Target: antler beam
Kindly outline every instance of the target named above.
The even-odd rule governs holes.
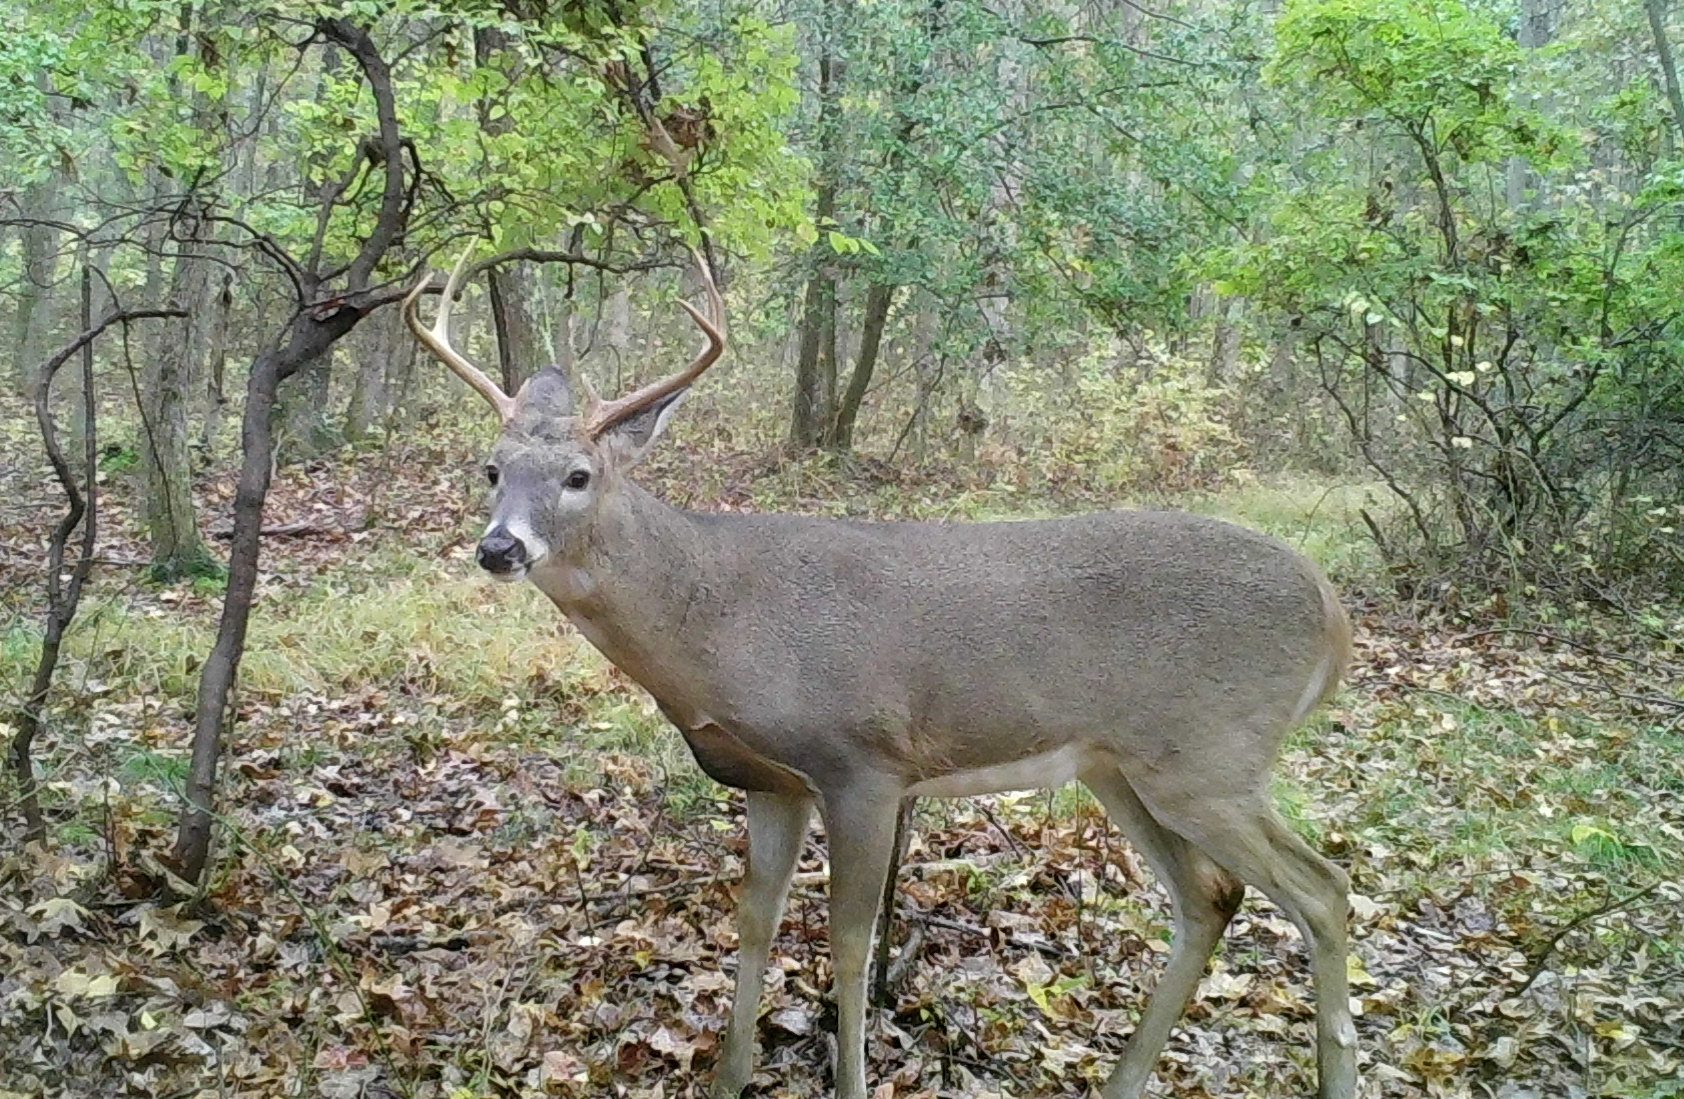
[[[697,250],[691,249],[708,301],[709,316],[705,316],[688,302],[679,301],[708,340],[707,346],[682,370],[613,400],[603,401],[587,388],[587,403],[584,419],[585,433],[592,438],[597,438],[614,426],[691,385],[722,356],[726,348],[726,317],[724,303],[716,284],[710,264]]]
[[[451,346],[449,334],[450,314],[466,263],[478,242],[476,237],[463,252],[448,276],[433,325],[429,328],[423,325],[419,315],[419,299],[432,282],[431,272],[423,277],[403,300],[402,310],[405,321],[416,338],[437,358],[493,406],[503,423],[507,423],[513,415],[516,403],[491,378],[475,366],[462,354]]]

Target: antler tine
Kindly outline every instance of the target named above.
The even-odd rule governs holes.
[[[406,323],[417,339],[455,374],[489,402],[505,423],[513,416],[515,402],[496,383],[450,345],[449,320],[455,296],[468,260],[478,242],[476,237],[461,254],[448,276],[433,325],[429,329],[421,323],[418,305],[420,296],[432,284],[431,272],[422,278],[404,299],[402,309]]]
[[[710,266],[704,257],[692,247],[691,253],[703,281],[711,316],[705,316],[687,301],[678,302],[708,339],[708,345],[684,369],[621,397],[607,401],[591,401],[586,415],[586,433],[594,438],[633,415],[692,384],[723,355],[727,345],[725,307]]]

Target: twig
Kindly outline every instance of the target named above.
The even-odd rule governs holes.
[[[580,912],[584,920],[584,932],[588,934],[594,926],[594,922],[590,909],[590,898],[586,891],[579,859],[573,858],[568,860],[573,868],[575,881],[578,891]]]
[[[1575,930],[1599,918],[1628,908],[1659,889],[1662,882],[1655,882],[1628,895],[1582,913],[1561,926],[1544,945],[1542,950],[1534,961],[1526,980],[1515,990],[1514,995],[1518,995],[1528,990],[1543,973],[1545,963],[1563,939]]]
[[[925,939],[924,926],[915,921],[909,929],[906,939],[899,954],[886,968],[879,982],[879,994],[875,1002],[881,1007],[892,1007],[921,952]]]
[[[1510,635],[1530,637],[1568,646],[1601,659],[1626,662],[1641,667],[1646,663],[1640,658],[1621,653],[1611,653],[1572,638],[1541,630],[1500,626],[1488,628],[1451,638],[1451,643],[1463,643],[1495,635]]]
[[[344,533],[343,528],[328,527],[309,520],[301,520],[290,523],[262,527],[260,531],[261,535],[274,537],[293,536],[306,536],[320,534],[333,534]],[[212,537],[218,540],[230,540],[233,535],[232,528],[212,530]]]
[[[902,799],[898,809],[892,845],[891,861],[886,875],[878,912],[872,1000],[880,1006],[887,1006],[892,995],[889,952],[896,905],[898,878],[908,847],[910,829],[916,804],[915,798]]]
[[[29,691],[19,708],[17,727],[9,746],[12,765],[20,787],[25,841],[43,842],[46,837],[45,821],[40,808],[31,749],[39,729],[57,668],[63,637],[76,615],[83,587],[93,568],[97,529],[98,505],[96,478],[98,455],[92,348],[93,341],[111,325],[148,317],[181,317],[184,309],[114,310],[97,323],[91,323],[91,263],[84,253],[82,272],[82,321],[85,330],[61,348],[42,366],[35,394],[35,412],[44,447],[66,500],[66,513],[54,529],[49,545],[46,581],[48,612],[39,655]],[[52,386],[58,372],[80,350],[82,383],[83,485],[79,483],[61,447],[51,409]],[[70,537],[81,527],[81,541],[67,584],[60,578]]]
[[[1043,942],[1021,938],[1016,935],[1001,935],[1002,941],[1007,945],[1023,950],[1034,951],[1050,957],[1066,960],[1077,956],[1073,950],[1051,941]],[[994,930],[938,916],[926,914],[917,917],[918,921],[930,926],[992,940],[994,936]]]

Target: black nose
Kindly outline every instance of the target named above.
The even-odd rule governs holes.
[[[504,530],[496,530],[489,533],[480,541],[477,551],[477,560],[481,567],[492,573],[508,573],[527,564],[526,548],[522,542]]]

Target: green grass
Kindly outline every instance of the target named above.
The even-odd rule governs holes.
[[[1577,861],[1614,878],[1684,864],[1684,842],[1646,814],[1656,781],[1667,782],[1668,769],[1656,757],[1681,749],[1640,733],[1612,729],[1568,714],[1540,721],[1435,695],[1430,706],[1390,706],[1380,723],[1364,734],[1375,762],[1365,769],[1358,815],[1346,823],[1354,834],[1431,860],[1421,868],[1429,876],[1460,860],[1472,864],[1542,865],[1561,860]],[[1297,751],[1315,751],[1306,740]],[[1670,773],[1676,773],[1678,755],[1673,755]]]
[[[438,754],[466,727],[566,762],[569,776],[581,789],[598,784],[609,756],[636,756],[667,777],[666,792],[674,814],[716,812],[721,792],[693,764],[683,742],[640,693],[629,694],[611,684],[607,662],[567,628],[559,612],[532,587],[497,585],[454,563],[420,560],[405,551],[379,552],[304,589],[262,599],[253,611],[238,689],[243,700],[272,703],[303,697],[330,700],[376,690],[403,697],[418,718],[399,727],[397,734],[420,762]],[[63,690],[91,679],[122,684],[131,697],[153,697],[184,711],[194,701],[200,664],[214,640],[215,620],[104,602],[87,605],[69,636],[59,678]],[[126,785],[178,789],[184,779],[185,755],[140,749],[118,764]],[[34,668],[39,631],[20,621],[0,636],[0,683],[20,688]],[[310,768],[320,752],[306,741],[282,754],[289,767]]]
[[[136,748],[121,762],[119,770],[122,777],[132,782],[155,782],[168,788],[178,788],[184,786],[188,776],[188,762],[185,757],[160,753],[143,748]]]
[[[1259,481],[1188,501],[1186,508],[1230,520],[1277,536],[1318,562],[1333,578],[1347,582],[1374,576],[1380,568],[1379,554],[1361,523],[1360,512],[1365,509],[1375,516],[1384,515],[1392,505],[1380,487],[1365,484],[1333,485],[1305,478],[1279,477]]]
[[[301,593],[261,601],[253,612],[239,683],[246,695],[270,700],[303,693],[329,696],[374,685],[448,697],[469,708],[497,708],[506,697],[549,687],[565,688],[580,669],[581,642],[562,637],[558,613],[533,590],[500,588],[437,564],[395,560],[361,578],[331,577]],[[92,609],[85,628],[74,631],[68,651],[101,678],[124,681],[143,693],[188,700],[196,689],[198,665],[214,639],[214,622],[207,617],[156,616],[106,604]]]

